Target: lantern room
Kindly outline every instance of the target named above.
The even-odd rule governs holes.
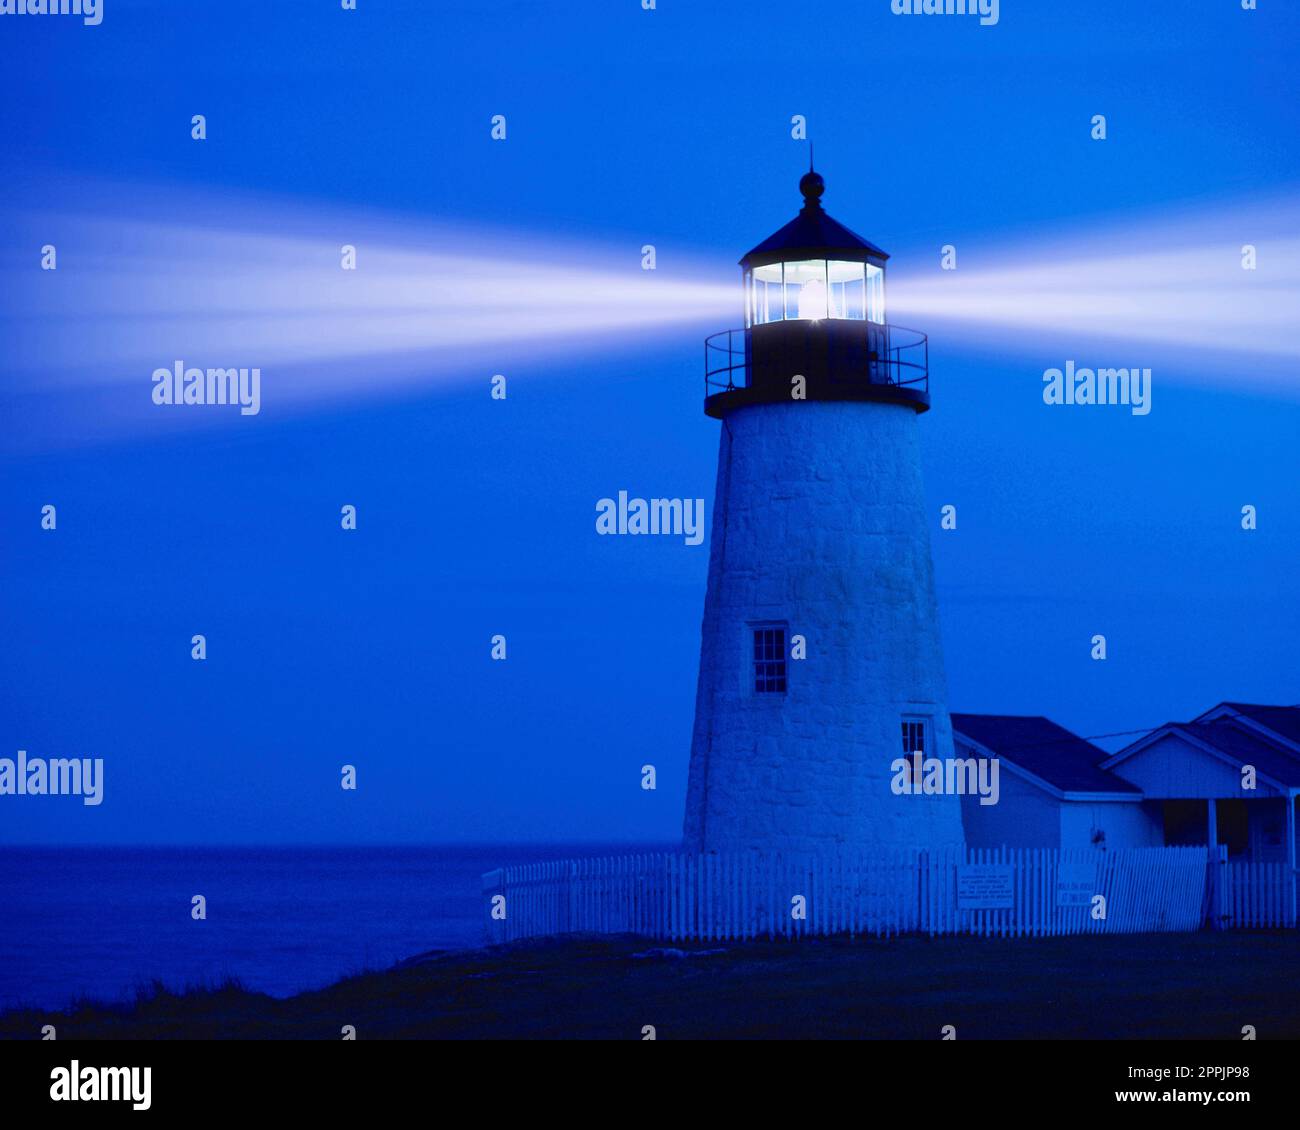
[[[841,225],[823,211],[820,202],[826,182],[812,170],[799,181],[805,204],[796,218],[741,259],[746,296],[746,328],[783,320],[816,321],[831,319],[885,324],[884,273],[888,254]]]
[[[884,269],[882,263],[836,259],[782,260],[745,269],[747,327],[782,320],[819,320],[828,318],[884,324]]]
[[[889,324],[885,315],[885,268],[890,255],[830,217],[821,206],[826,181],[812,169],[799,182],[804,204],[796,218],[743,256],[744,328],[717,333],[706,341],[706,413],[719,417],[740,404],[793,399],[824,399],[880,400],[907,403],[920,412],[929,408],[926,335]]]

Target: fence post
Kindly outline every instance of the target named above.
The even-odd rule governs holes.
[[[1222,872],[1226,865],[1227,846],[1222,844],[1212,844],[1207,846],[1206,901],[1208,909],[1206,915],[1211,929],[1220,930],[1224,928],[1224,911],[1223,902],[1226,891],[1225,877]]]
[[[1286,809],[1285,834],[1286,834],[1285,901],[1286,926],[1295,927],[1297,923],[1297,877],[1296,840],[1296,796],[1291,792],[1287,792],[1284,798]]]

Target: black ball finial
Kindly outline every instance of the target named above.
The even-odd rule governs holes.
[[[801,178],[799,185],[800,190],[805,199],[805,207],[814,208],[820,208],[820,199],[825,190],[825,184],[822,176],[814,171],[810,171]]]

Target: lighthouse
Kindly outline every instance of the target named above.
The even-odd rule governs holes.
[[[888,324],[885,305],[887,253],[831,218],[823,209],[824,179],[811,169],[799,182],[804,204],[794,219],[743,257],[744,326],[706,339],[704,412],[720,422],[720,442],[684,833],[687,851],[847,852],[878,846],[932,846],[962,843],[960,797],[899,788],[898,758],[945,759],[953,756],[918,440],[919,419],[931,408],[926,335]]]

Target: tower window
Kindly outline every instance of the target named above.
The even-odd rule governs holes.
[[[784,626],[763,626],[753,628],[754,693],[786,693],[786,664],[785,641],[786,634]]]
[[[923,717],[904,717],[901,723],[903,754],[911,768],[913,784],[919,785],[922,778],[921,766],[916,761],[914,755],[920,752],[923,761],[929,747],[928,734],[928,719]]]

